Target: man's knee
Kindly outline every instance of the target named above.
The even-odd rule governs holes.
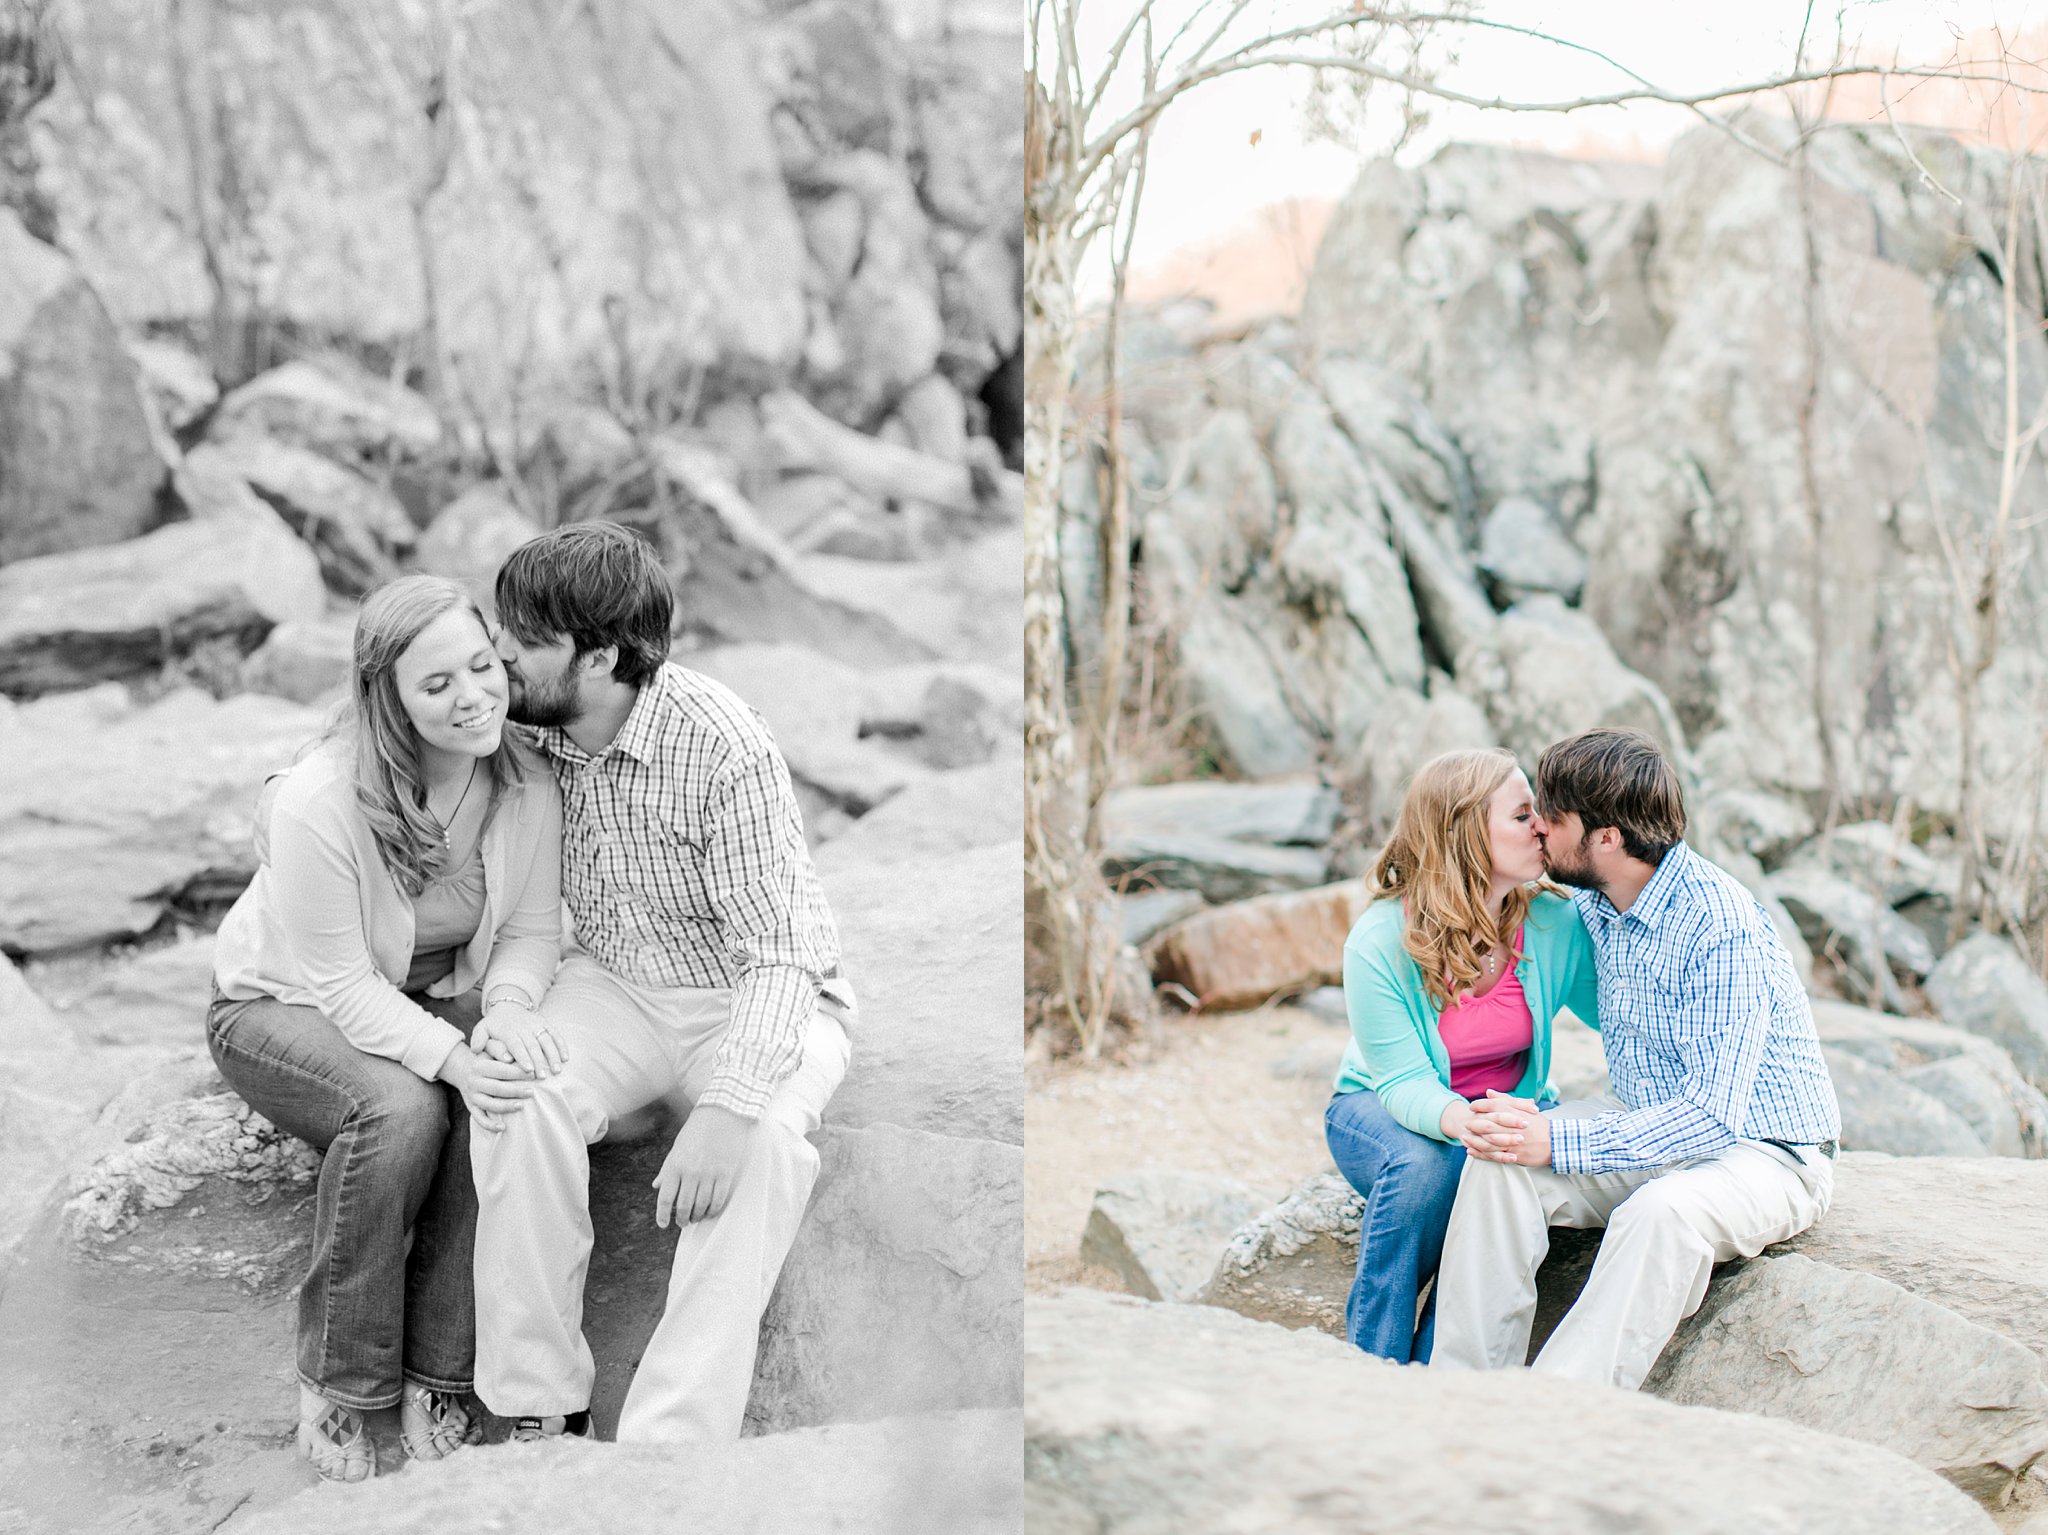
[[[1611,1231],[1626,1232],[1631,1230],[1663,1239],[1692,1243],[1706,1240],[1703,1229],[1710,1217],[1695,1194],[1680,1180],[1664,1177],[1653,1179],[1628,1195],[1615,1210],[1608,1223]]]

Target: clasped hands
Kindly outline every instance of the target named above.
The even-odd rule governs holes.
[[[489,1007],[471,1035],[469,1051],[454,1050],[442,1075],[461,1091],[475,1121],[487,1130],[498,1131],[506,1117],[521,1110],[541,1079],[561,1072],[566,1057],[540,1014],[529,1007],[508,1000]],[[654,1181],[657,1226],[666,1227],[672,1215],[678,1224],[711,1218],[721,1213],[734,1191],[750,1142],[754,1121],[716,1105],[700,1105],[688,1116]]]
[[[455,1048],[439,1074],[460,1092],[475,1124],[488,1131],[499,1131],[507,1117],[522,1110],[541,1078],[560,1072],[566,1058],[539,1013],[530,1006],[504,999],[488,1007],[471,1033],[468,1049]]]
[[[1453,1103],[1444,1110],[1440,1126],[1449,1137],[1463,1144],[1469,1155],[1485,1160],[1525,1166],[1549,1166],[1551,1159],[1549,1126],[1533,1102],[1491,1089],[1483,1100]]]

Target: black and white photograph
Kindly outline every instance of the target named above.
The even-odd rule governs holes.
[[[1021,1524],[1023,1250],[1021,17],[971,0],[0,0],[0,1310],[0,1532],[11,1535],[530,1530],[1012,1532]]]

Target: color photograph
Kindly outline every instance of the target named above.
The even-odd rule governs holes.
[[[2048,1156],[2048,534],[2044,20],[2021,7],[1938,2],[1678,7],[1506,0],[1435,7],[1036,0],[1029,8],[1025,192],[1026,1526],[1035,1532],[1407,1532],[1447,1523],[1642,1532],[2048,1530],[2042,1157]]]

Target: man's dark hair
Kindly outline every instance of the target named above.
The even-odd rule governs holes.
[[[1678,775],[1654,739],[1640,732],[1604,727],[1581,732],[1549,746],[1539,759],[1536,789],[1539,812],[1546,817],[1576,813],[1588,834],[1609,826],[1618,829],[1628,856],[1655,865],[1684,838],[1686,816]]]
[[[568,636],[579,655],[607,646],[618,647],[613,678],[636,688],[654,676],[669,654],[674,598],[668,575],[650,543],[618,524],[595,520],[556,528],[514,549],[496,577],[495,594],[499,621],[522,643],[548,645]]]

